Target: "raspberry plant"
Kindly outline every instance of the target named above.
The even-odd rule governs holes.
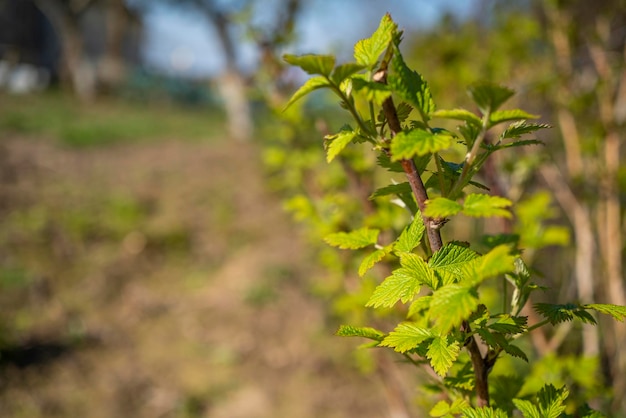
[[[527,135],[550,126],[529,121],[538,117],[519,109],[502,110],[502,106],[514,93],[511,89],[489,82],[475,84],[467,90],[479,113],[464,109],[437,110],[427,83],[420,74],[407,65],[400,50],[402,34],[389,15],[385,15],[371,37],[358,42],[354,49],[355,62],[337,64],[332,55],[285,55],[284,60],[313,76],[293,94],[286,107],[315,90],[328,89],[339,97],[341,107],[351,115],[354,125],[345,125],[337,133],[325,136],[326,159],[330,163],[357,145],[369,147],[376,155],[378,166],[392,173],[404,173],[406,181],[393,183],[373,191],[372,199],[392,199],[409,213],[408,223],[398,236],[389,238],[393,232],[367,226],[326,236],[325,241],[336,248],[367,251],[357,271],[362,277],[378,263],[393,263],[392,273],[375,288],[365,307],[383,310],[396,307],[405,313],[406,319],[389,331],[360,326],[342,325],[336,333],[341,336],[362,337],[371,340],[370,347],[388,347],[416,366],[431,367],[440,378],[440,385],[447,394],[448,401],[439,401],[431,410],[431,416],[506,417],[518,410],[524,417],[565,417],[567,389],[546,385],[534,396],[516,398],[506,403],[490,402],[490,396],[503,388],[490,386],[489,373],[500,357],[507,354],[528,361],[528,355],[515,341],[538,327],[574,320],[595,325],[594,312],[607,314],[621,321],[626,317],[626,307],[606,304],[535,304],[534,309],[545,319],[532,325],[522,312],[532,293],[539,288],[531,279],[530,269],[524,264],[516,235],[502,234],[486,237],[489,250],[480,255],[466,242],[442,240],[441,230],[452,217],[463,215],[471,218],[512,217],[512,202],[504,197],[490,195],[487,188],[474,179],[493,152],[541,143],[536,139],[527,139]],[[506,279],[499,310],[481,298],[481,288],[497,277]],[[458,124],[455,130],[438,127],[435,121],[446,121]],[[587,408],[576,412],[580,416],[599,416]],[[464,148],[463,157],[454,159],[458,147]],[[492,396],[501,400],[507,396]]]

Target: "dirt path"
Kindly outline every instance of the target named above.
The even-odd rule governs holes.
[[[362,376],[349,365],[354,343],[331,336],[333,326],[324,316],[322,302],[309,295],[306,251],[295,229],[282,212],[277,198],[265,190],[255,146],[170,142],[148,143],[79,150],[62,149],[42,139],[20,138],[0,143],[0,265],[3,269],[1,328],[4,359],[0,371],[0,415],[20,417],[210,417],[214,418],[297,417],[385,417],[384,392],[373,377]]]

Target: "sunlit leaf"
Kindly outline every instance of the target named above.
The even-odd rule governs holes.
[[[540,116],[531,114],[519,109],[513,109],[511,110],[498,110],[491,113],[489,119],[490,127],[500,123],[508,121],[523,121],[529,119],[536,119]]]
[[[335,62],[335,57],[331,55],[320,55],[312,54],[300,55],[284,54],[283,59],[290,64],[299,67],[307,73],[313,75],[322,75],[328,77],[333,69]]]
[[[357,133],[354,131],[349,131],[345,130],[333,135],[328,135],[324,137],[327,142],[327,162],[331,162],[345,147],[357,137]]]
[[[381,20],[379,26],[370,38],[364,39],[357,42],[354,48],[354,56],[357,63],[369,68],[373,68],[377,65],[380,55],[385,52],[392,40],[396,32],[397,26],[393,21],[389,14],[385,14]]]
[[[399,237],[396,241],[394,245],[394,250],[397,252],[410,252],[419,245],[422,239],[425,228],[421,215],[417,214],[411,224],[405,228]]]
[[[479,128],[482,126],[482,122],[480,118],[473,113],[467,110],[463,109],[453,109],[451,110],[437,110],[430,115],[433,117],[447,119],[459,120],[464,121],[470,124]]]
[[[443,334],[447,333],[452,329],[459,326],[463,320],[467,319],[478,306],[478,298],[476,292],[473,288],[454,284],[450,284],[437,289],[433,294],[430,309],[430,315],[438,329]]]
[[[392,71],[388,77],[388,83],[396,94],[404,100],[414,106],[420,113],[424,120],[428,120],[430,114],[435,111],[435,105],[429,88],[427,83],[421,75],[408,67],[404,61],[399,49],[396,45],[392,62]]]
[[[365,257],[362,261],[359,267],[358,272],[359,276],[363,277],[367,271],[369,271],[374,265],[383,260],[388,253],[385,249],[378,249],[373,252]]]
[[[464,199],[462,213],[468,216],[477,217],[492,217],[496,216],[510,218],[513,216],[511,214],[506,208],[512,205],[511,201],[505,198],[497,196],[492,196],[484,194],[470,194]]]
[[[415,324],[409,322],[405,322],[398,325],[380,344],[380,346],[392,347],[395,351],[403,353],[415,348],[421,343],[433,337],[432,332],[428,329],[420,327]]]
[[[454,137],[444,132],[440,133],[434,133],[420,129],[412,129],[412,130],[400,132],[392,139],[391,148],[392,160],[396,161],[404,159],[409,159],[415,156],[422,156],[449,148],[453,144]]]
[[[591,309],[601,313],[611,315],[615,319],[621,322],[626,318],[626,306],[622,306],[610,304],[588,304],[582,306],[586,309]]]
[[[355,63],[348,63],[337,66],[332,73],[330,79],[338,86],[342,81],[356,73],[357,73],[365,68],[363,65]]]
[[[370,339],[377,341],[382,341],[386,335],[380,331],[370,327],[356,327],[348,325],[341,325],[336,334],[338,336],[358,337],[362,337]]]
[[[447,217],[452,216],[458,213],[463,209],[462,205],[452,200],[441,197],[436,198],[428,200],[426,203],[426,209],[424,213],[425,216],[435,218],[443,218]]]
[[[515,139],[520,137],[525,134],[531,133],[541,129],[547,129],[552,127],[547,124],[536,124],[528,123],[524,120],[513,123],[507,127],[500,136],[501,139],[511,138]]]
[[[329,245],[343,249],[357,249],[366,247],[370,245],[376,244],[378,237],[380,231],[376,229],[362,228],[348,233],[344,232],[340,232],[327,235],[324,239]]]
[[[326,78],[317,76],[309,79],[294,93],[284,108],[285,109],[289,108],[291,105],[304,96],[315,90],[326,87],[330,86],[329,82]]]
[[[430,345],[426,356],[430,359],[431,365],[437,374],[444,377],[448,371],[452,366],[458,356],[460,349],[459,343],[456,341],[450,343],[447,336],[439,336],[434,338]]]

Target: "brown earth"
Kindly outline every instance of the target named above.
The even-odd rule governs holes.
[[[325,303],[309,293],[311,264],[303,241],[280,207],[280,200],[265,189],[256,146],[250,144],[169,142],[121,144],[104,148],[68,149],[41,138],[12,138],[0,142],[0,264],[4,270],[0,298],[3,309],[0,325],[0,416],[26,417],[210,417],[214,418],[297,417],[389,417],[387,391],[375,376],[359,373],[353,365],[352,351],[359,342],[331,336],[336,326],[325,314]]]

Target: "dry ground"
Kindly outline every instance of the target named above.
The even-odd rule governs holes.
[[[324,302],[308,294],[310,262],[296,229],[281,210],[279,199],[266,191],[255,145],[174,141],[146,142],[76,150],[65,148],[48,139],[20,137],[0,142],[0,264],[3,268],[0,375],[0,415],[19,417],[206,417],[218,418],[293,417],[388,417],[385,391],[373,375],[365,376],[352,367],[350,352],[359,342],[331,336],[335,326],[324,314]]]

